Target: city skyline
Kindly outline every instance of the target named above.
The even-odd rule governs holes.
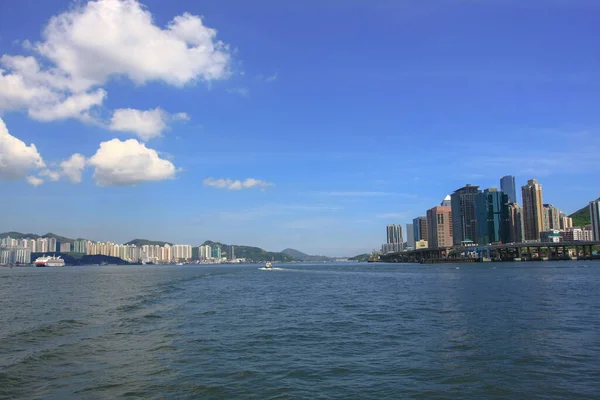
[[[600,60],[596,57],[595,18],[600,6],[590,1],[550,2],[468,2],[462,1],[361,3],[336,1],[284,6],[266,1],[245,3],[211,0],[96,2],[8,0],[0,13],[0,160],[0,182],[5,210],[0,231],[55,232],[68,236],[122,242],[138,237],[184,244],[200,237],[231,243],[243,243],[275,251],[292,246],[312,255],[351,256],[380,247],[382,224],[407,225],[469,181],[483,188],[498,186],[498,176],[515,175],[518,198],[526,177],[535,176],[544,182],[544,198],[569,215],[600,195],[591,183],[600,174],[598,116]]]

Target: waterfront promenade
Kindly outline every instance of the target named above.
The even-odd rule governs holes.
[[[578,260],[600,259],[600,255],[594,253],[593,248],[600,246],[600,241],[590,242],[574,241],[556,243],[536,242],[513,243],[507,244],[495,244],[483,246],[476,245],[470,246],[428,248],[382,254],[379,261],[386,262],[440,263],[447,262],[471,262],[496,260],[497,261],[530,261],[553,260]]]

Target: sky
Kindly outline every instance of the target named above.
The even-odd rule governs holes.
[[[122,243],[137,237],[199,246],[204,240],[258,246],[274,252],[290,247],[312,254],[351,256],[378,248],[385,242],[386,224],[407,224],[466,183],[497,188],[502,175],[515,175],[518,188],[534,177],[544,186],[544,200],[570,214],[599,196],[598,178],[600,174],[600,49],[598,45],[600,2],[593,0],[380,0],[376,2],[355,0],[256,1],[218,0],[97,0],[2,0],[0,10],[0,231],[47,233]]]

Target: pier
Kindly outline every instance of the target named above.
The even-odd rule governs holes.
[[[600,246],[600,241],[591,242],[575,241],[553,243],[539,242],[529,242],[519,243],[463,246],[419,249],[384,254],[380,255],[380,261],[394,263],[422,263],[426,264],[456,262],[507,261],[535,261],[558,260],[583,260],[600,259],[600,255],[594,253],[592,248]]]

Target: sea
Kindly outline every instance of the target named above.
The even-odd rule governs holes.
[[[454,264],[437,265],[361,263],[275,264],[276,270],[260,270],[261,265],[105,266],[50,268],[0,268],[0,399],[534,399],[600,399],[600,263],[592,261],[563,262]]]

